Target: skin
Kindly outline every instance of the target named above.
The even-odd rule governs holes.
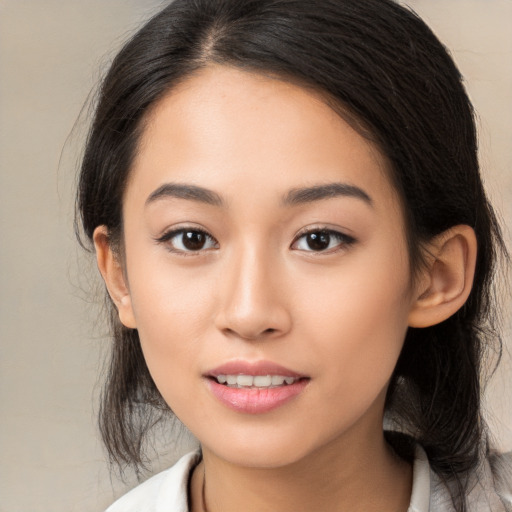
[[[477,244],[469,227],[458,226],[432,242],[427,265],[414,282],[410,275],[402,208],[389,180],[386,159],[314,93],[288,83],[218,65],[203,70],[166,95],[150,112],[123,200],[124,254],[122,264],[109,247],[106,227],[100,227],[94,232],[99,266],[125,326],[138,329],[147,366],[165,401],[201,442],[204,459],[194,472],[190,486],[191,510],[202,510],[203,479],[209,511],[406,511],[410,500],[412,468],[394,455],[383,438],[382,423],[386,390],[409,326],[428,326],[449,316],[463,304],[471,286]],[[233,359],[273,361],[310,378],[304,391],[281,407],[262,414],[247,414],[229,409],[212,395],[203,374]],[[283,200],[296,189],[336,183],[356,187],[366,195],[343,195],[290,204]],[[167,184],[201,186],[216,194],[217,204],[165,194],[155,198],[155,191]],[[211,235],[203,249],[185,252],[180,234],[162,239],[165,234],[184,227]],[[326,250],[311,251],[303,230],[316,231],[326,229],[338,232]]]

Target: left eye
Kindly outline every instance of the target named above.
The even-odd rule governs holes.
[[[216,248],[218,245],[215,239],[210,235],[202,230],[192,229],[180,229],[165,234],[159,241],[168,245],[171,251],[176,252],[196,252]]]
[[[318,230],[305,233],[296,239],[292,245],[293,249],[311,252],[324,252],[344,246],[348,246],[354,243],[355,239],[349,236],[339,232],[331,230]]]

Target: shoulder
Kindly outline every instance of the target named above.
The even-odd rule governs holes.
[[[493,453],[489,458],[489,464],[497,492],[505,505],[505,511],[512,511],[512,451],[504,454]]]
[[[495,453],[484,459],[476,470],[466,476],[467,488],[467,498],[468,512],[512,512],[512,454],[499,454]],[[430,502],[431,510],[450,511],[454,510],[451,504],[451,498],[456,488],[453,482],[444,482],[431,469],[431,498]]]
[[[200,460],[199,450],[185,455],[172,467],[152,477],[123,496],[109,507],[105,512],[167,512],[171,510],[175,512],[188,512],[188,505],[187,492],[190,473]]]
[[[468,512],[512,512],[512,453],[504,454],[491,453],[489,457],[484,459],[476,470],[464,478],[468,485],[467,490],[467,498]],[[421,446],[415,445],[413,472],[413,485],[411,501],[408,512],[455,512],[452,499],[457,490],[455,482],[443,480],[431,469],[427,456]]]

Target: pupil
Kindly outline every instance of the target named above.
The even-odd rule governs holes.
[[[330,234],[323,232],[316,233],[312,233],[308,234],[307,238],[307,242],[310,249],[317,251],[325,250],[329,246],[330,242]]]
[[[204,234],[200,232],[189,231],[184,233],[183,238],[183,245],[189,250],[198,250],[202,249],[205,243],[205,238],[206,238]]]

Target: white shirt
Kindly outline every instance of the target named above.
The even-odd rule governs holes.
[[[187,493],[189,480],[193,469],[200,461],[200,452],[196,451],[183,456],[174,466],[152,477],[126,494],[109,507],[106,512],[189,512]],[[449,489],[431,469],[426,455],[423,449],[417,445],[413,467],[413,483],[411,501],[407,512],[454,512]],[[471,485],[468,497],[469,508],[468,512],[512,512],[512,482],[505,482],[505,478],[492,473],[490,463],[486,462]],[[499,458],[492,464],[499,465]]]

